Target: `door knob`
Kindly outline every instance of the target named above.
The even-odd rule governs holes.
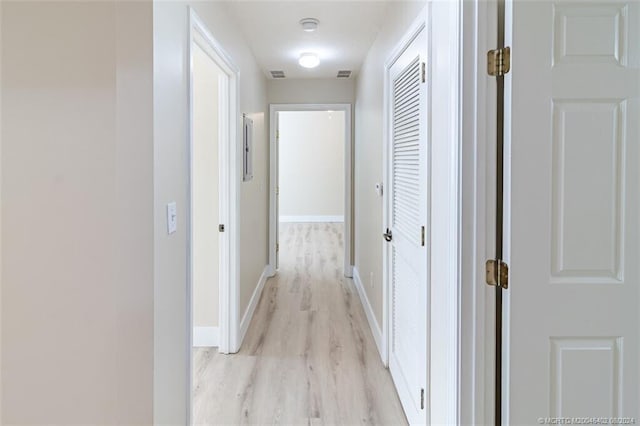
[[[383,233],[383,235],[384,239],[388,242],[392,241],[392,233],[390,229],[388,228],[387,228],[385,233]]]

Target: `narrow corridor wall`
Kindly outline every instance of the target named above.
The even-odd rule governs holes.
[[[404,1],[390,3],[385,23],[367,55],[357,78],[355,112],[355,205],[355,267],[361,279],[379,327],[382,329],[383,299],[382,274],[382,234],[385,224],[382,223],[382,197],[375,192],[375,184],[383,181],[383,120],[384,64],[395,47],[411,24],[425,5],[426,1]]]
[[[270,104],[313,104],[346,103],[353,104],[355,100],[355,79],[339,79],[286,79],[280,80],[272,79],[268,80],[268,100]]]

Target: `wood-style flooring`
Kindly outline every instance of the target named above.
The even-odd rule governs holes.
[[[216,348],[201,348],[194,350],[193,424],[216,424],[363,425],[405,425],[406,421],[388,370],[382,364],[353,282],[343,276],[343,224],[307,224],[281,224],[280,239],[280,266],[278,274],[267,282],[240,352],[232,355],[220,355]]]

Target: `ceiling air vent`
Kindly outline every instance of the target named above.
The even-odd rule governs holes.
[[[270,70],[271,76],[275,79],[280,79],[285,78],[285,74],[284,71],[280,70],[272,70],[271,72]]]
[[[337,74],[337,78],[349,78],[351,74],[351,71],[349,70],[339,70]]]

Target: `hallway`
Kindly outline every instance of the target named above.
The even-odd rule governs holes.
[[[281,224],[280,233],[281,250],[280,267],[277,276],[267,282],[244,343],[239,353],[232,355],[219,355],[216,348],[194,350],[193,424],[407,424],[388,370],[383,367],[352,280],[342,277],[343,224],[308,223]]]

